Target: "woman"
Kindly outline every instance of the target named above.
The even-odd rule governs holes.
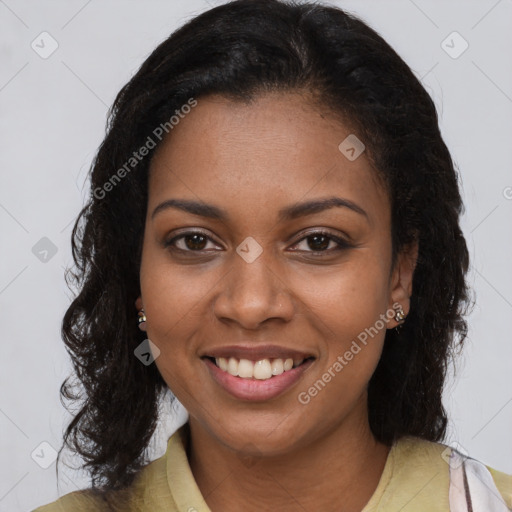
[[[78,510],[225,511],[297,510],[388,511],[506,510],[512,506],[512,477],[461,455],[442,444],[448,422],[441,398],[448,361],[466,336],[468,250],[458,222],[463,207],[453,162],[440,134],[434,104],[411,70],[377,33],[340,9],[315,4],[240,0],[206,11],[175,32],[155,50],[115,99],[108,132],[92,168],[90,199],[72,231],[76,279],[80,292],[64,316],[63,335],[86,399],[65,433],[65,442],[84,458],[92,479],[92,489],[69,494],[37,511]],[[157,424],[159,407],[167,389],[186,407],[190,419],[169,439],[166,455],[148,464],[146,448]],[[77,400],[79,394],[67,380],[60,391],[66,399]]]

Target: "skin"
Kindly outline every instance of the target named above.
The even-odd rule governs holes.
[[[325,115],[308,97],[295,93],[266,93],[248,106],[217,96],[200,97],[197,106],[177,125],[158,149],[151,163],[148,204],[140,276],[141,294],[135,306],[145,308],[147,336],[162,351],[155,362],[166,383],[189,412],[191,440],[186,452],[198,486],[211,511],[314,510],[361,511],[376,489],[390,450],[371,434],[367,413],[367,386],[381,355],[386,328],[397,327],[393,317],[306,406],[298,402],[298,394],[308,390],[349,348],[360,332],[370,327],[398,301],[408,313],[417,245],[400,252],[395,269],[391,267],[391,216],[389,199],[365,154],[350,162],[337,147],[353,131],[338,120]],[[272,400],[245,403],[231,396],[215,383],[200,356],[212,348],[248,340],[256,344],[272,343],[309,352],[317,358],[294,386]],[[345,207],[336,207],[292,220],[278,221],[278,210],[298,202],[333,196],[349,199],[366,211],[366,217]],[[227,221],[213,220],[169,207],[151,218],[156,206],[171,198],[199,200],[222,208],[228,216]],[[256,260],[248,264],[235,250],[247,236],[255,239],[264,251]],[[205,231],[208,239],[179,239],[173,245],[189,252],[181,254],[163,243],[188,229]],[[322,228],[354,245],[336,251],[337,243],[329,238],[315,244],[310,235]]]

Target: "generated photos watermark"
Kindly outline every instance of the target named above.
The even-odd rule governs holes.
[[[338,355],[334,363],[322,375],[316,382],[305,391],[298,393],[298,400],[302,405],[306,405],[310,403],[311,399],[318,395],[332,379],[336,377],[363,348],[360,344],[366,346],[369,338],[373,338],[387,326],[387,321],[395,317],[396,309],[400,304],[396,303],[384,313],[380,315],[373,326],[366,328],[358,334],[357,339],[353,340],[349,349],[345,351],[342,355]]]
[[[121,181],[125,177],[149,154],[163,138],[167,134],[188,114],[190,113],[193,107],[197,106],[198,102],[194,98],[190,98],[187,102],[180,107],[180,109],[176,109],[174,114],[170,117],[168,121],[162,123],[153,130],[152,135],[148,136],[144,144],[138,150],[133,152],[131,157],[111,176],[111,178],[100,187],[95,188],[93,192],[95,198],[100,200],[104,198],[108,192],[112,191]]]

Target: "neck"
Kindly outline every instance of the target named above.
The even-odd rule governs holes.
[[[376,440],[370,430],[366,414],[350,425],[345,421],[324,432],[317,432],[313,441],[303,443],[300,448],[278,456],[251,458],[234,452],[218,441],[214,436],[191,417],[189,421],[190,433],[187,452],[192,472],[202,494],[212,512],[227,512],[243,510],[249,512],[278,509],[283,512],[310,510],[336,510],[344,512],[361,512],[375,491],[383,471],[390,448]]]

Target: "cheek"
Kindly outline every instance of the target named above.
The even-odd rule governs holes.
[[[303,297],[309,313],[309,321],[315,325],[315,330],[320,333],[318,344],[321,351],[323,372],[326,380],[333,383],[328,385],[332,390],[337,389],[343,402],[353,400],[363,391],[378,363],[381,354],[387,326],[385,319],[388,303],[388,272],[386,259],[377,257],[375,252],[366,249],[358,252],[357,256],[328,275],[318,278],[309,280],[309,286],[304,282]],[[322,396],[327,398],[327,393]]]
[[[208,318],[206,314],[208,297],[218,283],[222,273],[208,265],[177,265],[172,263],[164,250],[148,247],[143,253],[140,275],[141,292],[144,299],[144,306],[147,318],[147,337],[160,349],[160,355],[155,362],[167,385],[179,385],[179,380],[174,375],[190,375],[193,371],[192,364],[197,356],[198,341],[202,337],[194,335],[199,332],[204,332]]]
[[[318,272],[295,283],[294,287],[300,295],[301,299],[310,310],[324,322],[326,331],[334,338],[338,337],[338,341],[346,340],[356,336],[364,329],[373,325],[381,314],[385,313],[388,304],[389,296],[388,270],[385,258],[379,258],[371,249],[358,249],[356,254],[342,264],[332,269],[328,272]]]
[[[156,266],[152,267],[150,271],[145,273],[141,280],[141,286],[144,299],[146,315],[148,319],[148,334],[152,334],[158,344],[168,345],[177,336],[181,335],[192,322],[201,322],[201,311],[204,306],[205,295],[208,289],[207,281],[198,277],[189,277],[186,272],[177,271],[175,267],[168,265]]]

